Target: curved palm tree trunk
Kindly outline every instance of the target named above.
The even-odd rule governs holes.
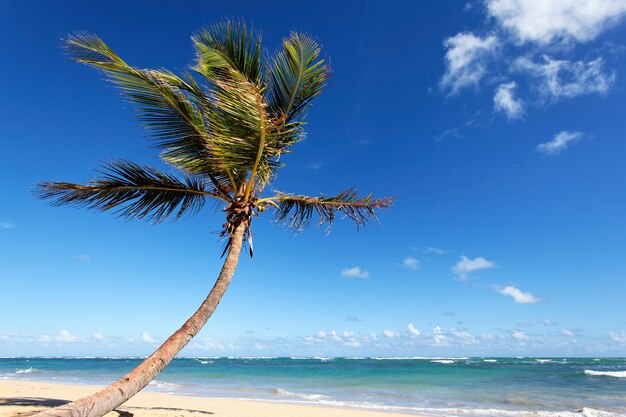
[[[245,225],[242,224],[236,228],[232,236],[231,246],[218,278],[214,286],[207,297],[197,311],[151,355],[129,373],[109,386],[93,394],[59,407],[38,413],[34,417],[100,417],[124,403],[147,385],[168,365],[175,356],[203,327],[218,305],[232,278],[236,268],[242,246]]]

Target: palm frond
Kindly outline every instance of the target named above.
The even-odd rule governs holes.
[[[193,176],[185,176],[183,180],[149,167],[144,167],[128,161],[114,161],[104,165],[101,178],[91,181],[86,185],[82,185],[63,182],[45,182],[38,185],[35,192],[41,198],[53,200],[52,205],[58,206],[63,205],[86,207],[101,211],[115,210],[120,217],[128,219],[146,219],[157,224],[172,215],[177,219],[186,214],[193,214],[202,208],[207,197],[221,197],[207,188],[207,183]]]
[[[286,124],[301,120],[311,102],[324,88],[329,75],[329,68],[321,56],[321,48],[317,42],[308,35],[300,33],[292,33],[288,39],[283,40],[283,48],[275,56],[268,76],[269,80],[268,97],[269,107],[268,111],[275,118],[284,120]]]
[[[299,232],[309,225],[314,214],[318,215],[320,219],[319,225],[327,223],[330,229],[338,211],[356,223],[357,227],[365,225],[370,218],[376,219],[375,209],[391,208],[393,198],[373,199],[371,193],[363,198],[358,198],[356,189],[348,189],[334,196],[327,197],[323,195],[319,197],[313,197],[280,193],[275,197],[259,200],[259,202],[267,201],[275,204],[276,212],[276,220]]]
[[[207,165],[206,151],[207,133],[203,114],[204,107],[209,105],[209,101],[200,87],[188,76],[181,78],[170,72],[153,70],[145,70],[132,67],[126,63],[95,35],[83,32],[79,32],[68,37],[65,41],[65,47],[72,59],[99,69],[119,88],[128,100],[136,105],[140,118],[145,126],[150,132],[157,146],[164,149],[164,158],[174,162],[178,166],[192,173],[203,173],[210,172],[218,176],[215,168]]]
[[[215,72],[228,67],[243,75],[248,81],[259,86],[263,85],[263,69],[261,59],[261,36],[253,28],[248,26],[243,20],[225,20],[221,22],[211,26],[192,37],[196,49],[197,63],[194,69],[212,82]]]

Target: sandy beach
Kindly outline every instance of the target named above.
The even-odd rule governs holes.
[[[141,392],[122,406],[119,410],[128,411],[139,417],[205,417],[209,416],[220,417],[317,417],[321,415],[328,417],[391,417],[410,416],[407,414],[381,412],[349,408],[324,407],[320,406],[288,403],[215,398],[190,397],[148,392]],[[3,380],[0,384],[0,417],[27,416],[48,407],[59,405],[69,400],[73,400],[96,391],[99,387],[86,385],[70,385],[39,382]],[[106,417],[119,417],[119,413],[111,412]]]

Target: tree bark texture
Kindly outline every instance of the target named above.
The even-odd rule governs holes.
[[[122,378],[105,388],[93,394],[71,402],[62,406],[38,413],[34,417],[100,417],[124,403],[147,385],[167,366],[183,347],[201,330],[212,314],[221,300],[234,274],[242,247],[245,225],[241,224],[234,231],[229,251],[217,280],[209,294],[195,313],[153,353],[134,369]]]

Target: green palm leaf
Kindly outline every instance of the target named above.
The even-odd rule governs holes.
[[[127,219],[144,218],[158,224],[170,215],[179,218],[186,214],[193,214],[202,208],[207,197],[219,197],[215,192],[207,191],[207,183],[192,176],[185,176],[183,180],[149,167],[143,167],[128,161],[115,161],[104,165],[103,176],[84,185],[61,182],[45,182],[38,185],[36,191],[39,197],[53,200],[53,205],[71,205],[105,211],[115,209],[119,216]]]
[[[241,74],[250,82],[259,86],[263,85],[263,68],[261,60],[261,37],[252,27],[248,27],[244,21],[237,21],[225,20],[206,29],[192,37],[196,50],[197,64],[194,69],[212,82],[215,71],[228,67]]]
[[[220,178],[223,174],[208,164],[206,143],[207,133],[202,111],[200,106],[207,106],[209,101],[201,89],[189,75],[184,80],[170,72],[137,69],[128,65],[118,56],[97,36],[82,32],[69,36],[65,41],[65,47],[72,59],[99,69],[121,90],[128,100],[137,105],[138,115],[155,140],[157,146],[165,150],[163,158],[192,173],[211,173]],[[193,97],[194,104],[187,97]]]
[[[319,225],[327,223],[330,229],[338,211],[355,222],[358,227],[366,224],[369,219],[376,219],[375,209],[390,208],[394,197],[373,200],[371,193],[363,198],[358,198],[356,189],[348,189],[334,196],[327,197],[323,195],[319,197],[313,197],[280,193],[276,196],[258,201],[268,203],[276,208],[276,220],[299,232],[309,225],[315,213],[320,217]]]
[[[324,89],[329,75],[329,69],[324,60],[320,57],[321,49],[317,42],[307,35],[299,33],[292,33],[290,37],[283,41],[283,48],[275,56],[268,76],[269,80],[268,95],[268,112],[276,121],[277,134],[275,136],[275,141],[270,143],[276,154],[288,152],[292,144],[304,138],[304,133],[302,127],[304,118],[312,100]]]

